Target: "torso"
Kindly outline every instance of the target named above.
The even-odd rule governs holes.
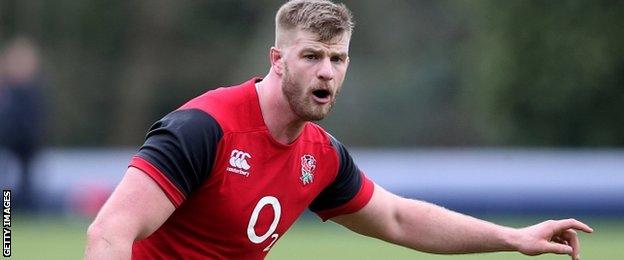
[[[257,102],[236,100],[255,93],[253,85],[222,90],[212,94],[199,97],[180,109],[199,109],[210,113],[219,123],[223,130],[209,178],[196,188],[157,231],[145,240],[135,243],[133,250],[133,258],[145,258],[149,255],[169,258],[182,255],[186,258],[256,259],[265,257],[269,250],[312,202],[337,176],[340,160],[326,133],[319,126],[307,122],[301,135],[290,145],[283,145],[274,140],[262,122],[262,117]],[[231,100],[223,100],[223,96],[229,97],[234,95],[242,96]],[[212,102],[214,98],[219,98],[217,102]]]

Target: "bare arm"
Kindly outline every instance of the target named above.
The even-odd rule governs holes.
[[[568,254],[578,260],[579,242],[575,230],[581,230],[587,232],[592,232],[591,228],[576,220],[547,221],[524,229],[515,229],[498,225],[468,216],[425,202],[401,198],[387,191],[377,185],[370,202],[362,209],[356,213],[334,217],[332,221],[342,225],[358,233],[369,236],[424,252],[447,254],[504,251],[517,251],[529,255],[535,255],[546,253]]]
[[[130,259],[133,242],[148,236],[161,226],[173,212],[175,208],[158,185],[146,174],[137,168],[129,167],[121,182],[104,205],[93,222],[89,227],[87,233],[87,242],[85,254],[85,259]]]

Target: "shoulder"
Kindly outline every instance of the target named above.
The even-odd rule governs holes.
[[[206,112],[193,108],[177,110],[167,115],[152,125],[146,136],[146,140],[133,159],[130,165],[143,171],[158,183],[169,196],[173,204],[177,206],[208,177],[216,154],[216,148],[223,135],[222,129],[216,120]]]
[[[312,122],[308,122],[306,126],[305,137],[307,142],[313,142],[327,147],[331,147],[335,151],[339,157],[347,151],[343,144],[339,141],[321,126]]]
[[[221,135],[222,131],[218,121],[208,113],[199,109],[191,108],[188,109],[184,109],[173,111],[152,125],[148,133],[148,137],[154,134],[160,134],[160,132],[166,129],[167,131],[178,135],[186,136],[203,137],[206,131],[213,131],[216,135]]]
[[[303,138],[305,142],[319,144],[327,146],[333,146],[331,139],[333,138],[324,128],[317,124],[312,122],[307,122],[303,134],[302,138]]]
[[[189,101],[177,110],[185,110],[194,109],[202,111],[208,114],[216,120],[223,129],[226,132],[239,130],[257,125],[258,118],[259,105],[257,105],[257,95],[255,91],[254,84],[258,79],[254,78],[238,85],[223,87],[208,91],[201,95]]]

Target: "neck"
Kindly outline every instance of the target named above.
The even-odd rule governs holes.
[[[272,68],[266,77],[260,82],[256,83],[256,87],[258,94],[261,111],[263,116],[264,122],[273,138],[283,144],[291,144],[301,133],[305,125],[306,121],[300,119],[292,110],[288,102],[282,92],[281,79],[279,75],[275,74]]]

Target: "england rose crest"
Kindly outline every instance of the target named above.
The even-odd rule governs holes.
[[[315,158],[311,155],[305,154],[307,155],[302,156],[301,159],[301,174],[300,180],[302,181],[303,185],[306,185],[313,182],[313,178],[314,176],[313,174],[316,167],[316,162]]]

